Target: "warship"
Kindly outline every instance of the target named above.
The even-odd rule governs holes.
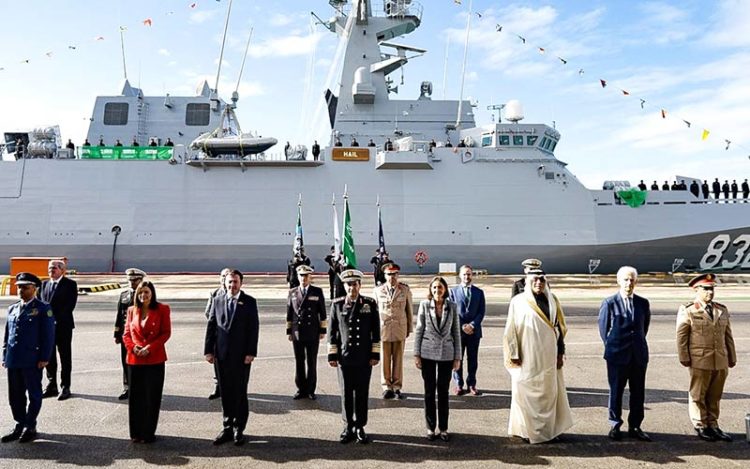
[[[554,153],[562,135],[550,125],[523,122],[523,107],[512,99],[505,104],[504,121],[476,124],[470,100],[434,100],[430,81],[413,90],[413,99],[392,99],[395,90],[391,76],[426,50],[395,42],[420,27],[424,6],[412,0],[329,0],[335,14],[322,25],[346,44],[336,85],[322,92],[331,131],[318,156],[303,147],[280,155],[265,154],[263,142],[253,151],[222,150],[222,122],[231,106],[204,82],[194,97],[148,96],[125,81],[121,95],[97,97],[87,137],[92,146],[67,149],[55,131],[6,134],[4,156],[0,166],[0,270],[6,270],[11,256],[64,256],[79,271],[111,271],[137,266],[151,272],[216,271],[228,264],[252,272],[282,272],[292,254],[300,196],[306,252],[321,269],[334,237],[332,194],[340,211],[346,186],[354,240],[360,259],[378,248],[378,211],[380,207],[388,253],[408,271],[417,271],[419,258],[425,271],[442,271],[440,264],[469,264],[492,273],[517,273],[524,257],[541,258],[548,273],[611,273],[624,263],[645,271],[707,270],[737,271],[750,269],[750,203],[698,198],[688,191],[632,191],[626,184],[610,183],[600,190],[587,189]],[[132,138],[143,146],[97,146],[97,142],[129,142]],[[32,154],[23,150],[41,139],[46,152]],[[169,136],[174,146],[165,146],[161,138]]]

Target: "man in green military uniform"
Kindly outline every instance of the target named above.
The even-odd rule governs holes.
[[[117,309],[117,313],[114,326],[114,343],[120,345],[121,364],[123,371],[123,391],[118,397],[119,400],[125,400],[129,398],[128,369],[126,359],[127,351],[122,339],[127,318],[127,309],[134,304],[134,292],[140,283],[146,275],[144,271],[136,268],[128,268],[125,273],[130,286],[121,292],[118,300]]]
[[[32,274],[26,272],[17,274],[16,279],[20,301],[9,307],[5,329],[2,353],[2,366],[7,369],[8,379],[9,404],[16,424],[13,430],[0,438],[3,443],[18,440],[23,443],[34,440],[37,436],[36,424],[42,403],[42,371],[49,362],[55,342],[55,320],[50,305],[35,297],[42,283],[39,278]]]
[[[694,301],[680,306],[677,321],[677,344],[679,360],[682,365],[689,368],[690,374],[689,405],[689,416],[699,437],[706,441],[732,441],[732,437],[721,430],[718,425],[721,398],[728,370],[736,365],[736,351],[730,323],[730,317],[726,306],[713,301],[716,276],[710,273],[700,275],[692,279],[689,284],[697,293]]]
[[[364,430],[367,423],[369,389],[372,367],[378,365],[380,354],[380,322],[376,300],[359,295],[363,275],[361,271],[350,269],[342,272],[340,277],[345,286],[346,296],[335,301],[331,307],[328,331],[328,359],[330,367],[337,367],[342,404],[342,417],[346,425],[340,436],[340,443],[347,443],[355,439],[362,444],[368,443],[369,439]]]

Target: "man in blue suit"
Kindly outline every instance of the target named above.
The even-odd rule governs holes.
[[[16,425],[14,429],[0,439],[3,443],[18,440],[22,443],[33,441],[37,437],[36,422],[42,403],[42,371],[49,362],[55,342],[55,320],[50,306],[35,297],[37,289],[42,285],[40,279],[31,273],[20,273],[15,277],[20,301],[9,307],[2,352],[2,365],[7,369],[8,377],[9,402]]]
[[[461,328],[461,338],[462,356],[460,368],[452,373],[455,384],[454,395],[462,395],[468,392],[475,396],[481,395],[476,386],[476,374],[478,366],[478,353],[482,332],[481,324],[485,314],[485,299],[483,291],[472,284],[473,274],[472,268],[467,265],[463,265],[458,272],[462,283],[450,289],[450,300],[456,304]],[[463,358],[466,354],[467,369],[466,382],[467,389],[464,389],[463,368]]]
[[[610,390],[608,403],[609,419],[611,426],[609,437],[616,441],[622,439],[622,399],[625,387],[629,382],[630,396],[628,423],[628,435],[642,441],[651,441],[650,436],[640,429],[644,416],[645,378],[649,356],[646,336],[648,332],[651,314],[648,300],[633,293],[637,282],[638,273],[633,267],[625,266],[618,269],[617,280],[620,288],[618,293],[605,299],[602,303],[598,319],[600,334],[605,348],[604,357],[607,362],[608,381]]]

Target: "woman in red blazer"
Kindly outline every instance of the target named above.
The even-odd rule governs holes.
[[[126,348],[129,377],[129,423],[131,440],[136,443],[152,443],[155,439],[155,433],[158,421],[164,381],[166,356],[165,345],[171,334],[170,309],[168,305],[157,302],[154,285],[149,280],[143,280],[135,291],[135,305],[128,309],[123,339]]]

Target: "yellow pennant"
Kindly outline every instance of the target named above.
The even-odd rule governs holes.
[[[704,141],[708,138],[710,131],[706,129],[703,129],[702,136],[702,140]]]

